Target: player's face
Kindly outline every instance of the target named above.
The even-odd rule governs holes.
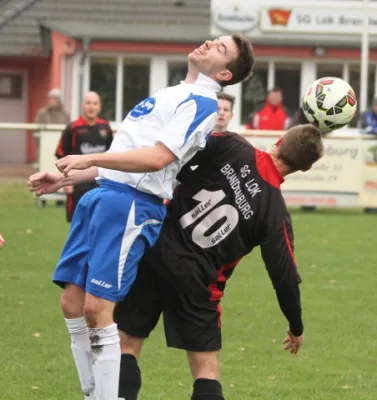
[[[216,128],[218,132],[222,132],[226,131],[229,123],[233,116],[232,107],[231,102],[227,100],[223,99],[219,99],[218,102],[218,112],[217,117]]]
[[[271,105],[276,106],[280,105],[282,102],[282,96],[281,92],[277,91],[278,92],[271,92],[268,97],[268,100]]]
[[[228,81],[233,76],[226,66],[237,58],[238,54],[238,50],[236,45],[231,36],[223,36],[213,41],[209,40],[189,54],[188,59],[190,64],[200,72],[218,81]]]
[[[101,104],[100,99],[98,95],[94,93],[90,93],[84,96],[82,103],[82,110],[84,117],[85,117],[90,120],[97,118],[101,110]]]

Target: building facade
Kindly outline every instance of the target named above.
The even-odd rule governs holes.
[[[134,104],[165,86],[179,83],[185,77],[187,53],[209,38],[228,34],[232,31],[243,31],[252,41],[258,58],[253,77],[247,82],[224,89],[237,97],[232,129],[239,129],[247,122],[249,114],[264,103],[267,90],[275,86],[283,88],[285,108],[292,114],[298,109],[305,89],[314,79],[324,76],[338,76],[348,81],[358,94],[360,90],[360,43],[363,15],[360,6],[361,2],[344,1],[322,2],[291,1],[290,5],[276,0],[269,6],[270,0],[256,0],[252,2],[242,0],[193,0],[160,0],[118,1],[84,0],[80,2],[69,0],[59,4],[54,0],[21,0],[15,4],[10,0],[0,0],[5,13],[0,18],[0,122],[32,122],[39,108],[46,103],[48,90],[58,86],[63,90],[65,107],[74,119],[78,116],[80,109],[80,98],[85,91],[94,90],[100,94],[103,102],[102,117],[119,124]],[[0,161],[34,162],[37,156],[35,143],[31,132],[1,131],[0,136]],[[374,33],[377,29],[377,8],[370,8],[370,47],[368,71],[368,104],[372,101],[377,85],[376,61],[377,53]]]

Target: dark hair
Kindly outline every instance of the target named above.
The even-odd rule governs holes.
[[[277,149],[277,157],[283,161],[286,166],[290,168],[291,172],[308,169],[318,160],[323,156],[324,151],[324,147],[322,139],[322,131],[317,127],[311,124],[302,124],[289,129],[283,137],[281,143]]]
[[[233,74],[231,80],[219,82],[222,87],[235,84],[244,81],[250,77],[255,63],[254,51],[250,41],[245,36],[240,33],[233,33],[231,36],[237,47],[238,51],[238,55],[236,59],[228,63],[225,67]]]
[[[233,110],[234,105],[235,101],[235,97],[229,94],[222,92],[218,92],[217,95],[218,100],[225,100],[230,102],[231,104],[231,110]]]
[[[282,89],[278,86],[276,86],[274,87],[268,91],[268,94],[273,93],[279,92],[282,93]]]

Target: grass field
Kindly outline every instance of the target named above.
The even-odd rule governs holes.
[[[358,213],[324,212],[306,214],[294,211],[296,256],[303,281],[301,288],[306,332],[305,345],[296,357],[284,352],[281,344],[285,331],[286,323],[278,307],[271,285],[260,259],[259,252],[245,258],[238,267],[227,289],[223,306],[223,325],[224,347],[222,354],[222,380],[226,398],[238,400],[377,400],[377,261],[375,241],[377,217]],[[58,305],[60,290],[49,282],[68,230],[64,217],[64,210],[51,204],[44,208],[37,208],[33,199],[21,185],[0,185],[0,230],[7,240],[6,247],[0,251],[0,400],[30,400],[35,399],[82,400],[70,352],[69,339]],[[166,349],[161,326],[148,341],[142,357],[143,385],[140,400],[182,400],[190,398],[191,381],[184,353]]]

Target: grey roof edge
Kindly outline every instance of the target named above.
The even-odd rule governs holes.
[[[199,43],[210,38],[210,34],[206,35],[198,35],[190,38],[186,35],[176,36],[157,36],[153,34],[153,27],[163,28],[167,28],[169,27],[162,24],[147,24],[151,34],[140,37],[131,34],[119,34],[115,32],[112,35],[99,33],[100,28],[108,27],[110,32],[116,30],[117,27],[125,29],[123,24],[115,24],[111,22],[107,24],[96,24],[93,31],[93,23],[88,23],[76,21],[69,24],[73,27],[80,27],[79,31],[86,25],[89,29],[84,33],[79,33],[76,29],[69,30],[66,21],[55,21],[41,18],[36,20],[40,28],[58,32],[66,36],[76,39],[81,39],[85,37],[95,40],[127,41],[132,42],[150,42],[183,43]],[[134,26],[130,26],[130,28],[140,27],[143,24],[139,24]],[[178,25],[174,27],[182,29],[182,25]],[[191,27],[195,30],[195,26]],[[182,31],[184,34],[184,29]]]

